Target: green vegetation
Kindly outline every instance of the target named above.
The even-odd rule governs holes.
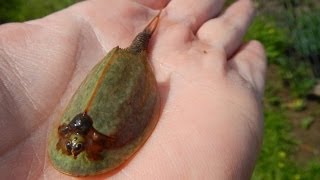
[[[314,63],[314,59],[319,58],[320,54],[320,10],[313,9],[320,6],[318,0],[307,0],[303,1],[295,0],[287,0],[275,1],[277,0],[263,1],[260,0],[256,2],[259,7],[258,15],[246,36],[246,40],[252,39],[256,39],[262,42],[266,49],[269,67],[267,77],[266,90],[264,100],[265,114],[265,127],[264,142],[262,148],[252,179],[256,180],[301,179],[320,179],[320,157],[316,155],[303,156],[303,160],[297,161],[298,154],[307,153],[300,149],[300,145],[309,141],[299,136],[299,131],[305,132],[315,136],[317,135],[313,132],[320,131],[312,127],[319,123],[320,115],[320,108],[310,108],[310,100],[306,97],[315,84],[315,80],[310,63]],[[11,0],[9,1],[0,1],[0,23],[15,21],[22,21],[41,17],[67,6],[78,0]],[[302,12],[298,10],[300,7],[306,11]],[[320,107],[319,102],[316,102],[318,107]],[[278,11],[282,14],[274,13]]]
[[[265,135],[263,146],[258,163],[257,164],[253,175],[253,179],[268,179],[272,180],[277,179],[295,179],[296,176],[299,176],[297,169],[293,162],[289,157],[293,152],[296,142],[294,142],[294,138],[292,136],[290,123],[286,119],[286,117],[282,110],[275,110],[278,108],[269,108],[265,110]]]
[[[311,12],[297,17],[297,28],[291,29],[293,24],[287,24],[280,22],[278,17],[274,15],[259,14],[253,23],[246,36],[246,40],[252,39],[256,39],[262,42],[265,46],[268,59],[269,68],[267,78],[266,90],[264,99],[265,115],[265,126],[264,141],[261,153],[252,178],[257,180],[264,179],[271,180],[276,179],[319,179],[320,175],[320,159],[305,159],[303,163],[295,160],[300,145],[304,140],[295,136],[295,132],[297,127],[293,127],[293,120],[288,118],[303,116],[300,120],[298,128],[308,131],[317,120],[312,114],[318,113],[308,109],[308,94],[315,85],[315,79],[313,75],[309,61],[310,55],[314,56],[315,52],[320,52],[320,48],[317,47],[320,43],[319,26],[320,16]]]
[[[312,54],[319,53],[320,51],[320,40],[314,37],[320,37],[320,29],[319,31],[320,23],[320,12],[318,11],[314,11],[316,12],[311,12],[307,13],[304,15],[297,18],[297,26],[298,27],[293,30],[294,43],[294,47],[301,55],[306,56],[312,56]]]
[[[306,116],[308,117],[304,117],[301,121],[301,127],[304,129],[309,129],[312,124],[313,122],[314,124],[315,118],[311,116]]]
[[[42,17],[72,4],[80,0],[26,0],[3,0],[1,1],[0,2],[0,23],[13,22],[19,21],[24,21],[37,18]]]
[[[294,29],[292,34],[293,36],[294,44],[293,44],[296,51],[299,56],[306,59],[310,59],[311,63],[317,67],[319,68],[313,69],[316,76],[320,78],[320,61],[319,63],[320,55],[320,43],[319,38],[314,38],[316,37],[320,37],[320,11],[310,11],[312,12],[308,12],[301,16],[297,17],[296,21],[297,23],[297,28]]]

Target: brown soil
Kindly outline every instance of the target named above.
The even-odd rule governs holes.
[[[289,111],[287,115],[288,119],[292,122],[293,128],[293,132],[294,136],[298,141],[299,145],[297,150],[294,156],[296,161],[300,163],[304,163],[308,162],[308,161],[316,158],[320,158],[320,104],[319,102],[311,101],[307,101],[306,104],[306,109],[300,112],[290,111]],[[302,119],[307,117],[311,117],[315,119],[314,120],[310,127],[311,128],[306,129],[302,128],[301,123]]]

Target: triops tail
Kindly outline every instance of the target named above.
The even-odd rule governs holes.
[[[145,28],[145,29],[136,36],[129,47],[128,46],[127,50],[137,53],[142,52],[142,51],[147,49],[149,41],[158,24],[160,15],[162,11],[161,9],[160,11],[152,20]]]
[[[152,35],[156,28],[158,24],[160,15],[161,15],[162,10],[159,11],[159,12],[152,20],[145,28],[143,32],[145,32],[151,35]]]

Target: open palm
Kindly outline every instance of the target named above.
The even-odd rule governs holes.
[[[149,46],[150,58],[160,88],[162,107],[161,116],[157,126],[150,138],[130,162],[116,173],[100,176],[118,179],[125,178],[133,178],[184,179],[188,178],[201,179],[244,179],[250,177],[262,138],[261,98],[263,93],[265,65],[265,59],[263,49],[259,43],[254,40],[242,46],[242,38],[250,22],[253,12],[252,2],[248,0],[238,0],[222,14],[223,0],[138,0],[134,1],[124,0],[93,0],[80,3],[42,19],[21,23],[13,23],[0,26],[0,175],[5,179],[31,179],[40,178],[55,179],[69,178],[54,169],[50,164],[47,157],[47,135],[51,125],[61,113],[75,91],[92,67],[114,46],[127,47],[135,35],[144,28],[160,9],[164,8],[158,27]]]

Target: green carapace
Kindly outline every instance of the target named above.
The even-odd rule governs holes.
[[[159,20],[160,12],[147,26],[143,31],[136,36],[132,43],[128,48],[122,49],[118,47],[113,48],[91,71],[82,83],[71,99],[60,119],[58,126],[53,128],[53,130],[49,137],[49,146],[48,150],[51,163],[56,169],[66,174],[74,176],[84,176],[100,174],[113,170],[120,166],[130,158],[145,142],[152,132],[159,118],[160,104],[159,94],[154,74],[150,65],[147,59],[147,49],[149,40],[155,30]]]

